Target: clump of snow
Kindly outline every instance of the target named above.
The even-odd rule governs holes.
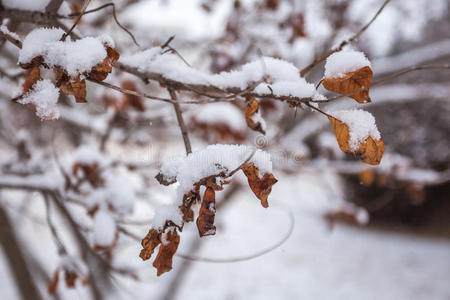
[[[299,70],[291,63],[278,59],[267,57],[245,64],[238,70],[213,74],[200,71],[187,66],[178,56],[168,53],[162,54],[161,47],[155,47],[126,57],[122,57],[120,61],[128,66],[136,68],[143,72],[158,73],[168,79],[179,81],[189,84],[200,84],[216,86],[221,89],[229,89],[234,88],[245,89],[249,84],[261,80],[265,75],[269,76],[271,82],[270,89],[266,83],[261,83],[253,90],[258,94],[263,95],[272,94],[280,96],[305,97],[311,97],[317,93],[313,84],[307,83],[299,74]]]
[[[354,71],[366,66],[371,66],[370,62],[362,52],[356,51],[346,51],[344,50],[333,54],[328,57],[325,66],[325,78],[338,78],[343,77],[347,74]]]
[[[336,111],[329,114],[345,124],[349,127],[349,136],[350,134],[349,147],[351,151],[357,151],[362,143],[369,137],[375,140],[379,140],[381,137],[375,122],[373,115],[366,111],[356,109],[354,110],[350,110]]]
[[[103,42],[107,38],[103,37],[100,38],[88,37],[75,41],[71,41],[70,37],[67,37],[66,41],[59,41],[64,32],[62,29],[56,28],[49,29],[47,28],[38,28],[29,33],[24,39],[22,48],[19,53],[19,63],[23,64],[28,63],[36,56],[42,56],[46,64],[50,66],[58,66],[63,68],[71,76],[76,76],[90,70],[97,64],[102,62],[107,55]]]
[[[78,147],[74,154],[74,162],[76,162],[82,164],[91,165],[96,164],[100,166],[103,166],[109,163],[109,161],[104,155],[91,145],[86,144],[79,147]]]
[[[118,214],[129,214],[133,212],[134,201],[136,197],[135,192],[129,184],[125,178],[110,178],[105,187],[97,188],[85,198],[89,209],[93,209],[97,206],[102,209],[107,208]]]
[[[183,223],[183,219],[181,213],[179,209],[176,205],[163,205],[161,206],[160,206],[156,209],[155,214],[152,221],[152,228],[159,230],[163,229],[167,220],[171,221],[176,225],[181,227]]]
[[[207,105],[203,105],[193,113],[193,116],[197,122],[202,123],[211,124],[215,124],[222,123],[228,125],[232,129],[236,131],[246,131],[246,124],[245,119],[242,112],[234,105],[230,103],[222,102],[212,103]]]
[[[51,0],[2,0],[2,4],[5,8],[14,9],[26,10],[35,11],[41,11],[43,12],[50,1]]]
[[[94,240],[95,244],[99,246],[106,247],[112,245],[116,237],[116,226],[114,218],[111,214],[104,210],[99,210],[94,217]]]
[[[33,104],[36,110],[36,115],[42,119],[49,120],[54,119],[58,119],[60,115],[59,111],[56,104],[57,104],[59,96],[59,89],[55,87],[51,81],[47,79],[43,79],[36,82],[33,86],[31,90],[29,91],[20,99],[17,102],[21,104]]]
[[[237,168],[251,155],[254,150],[252,147],[241,145],[230,145],[217,144],[208,146],[204,149],[194,152],[185,157],[170,158],[164,161],[161,167],[161,173],[167,178],[175,178],[180,185],[179,190],[183,195],[192,189],[194,184],[206,177],[224,172],[231,172]],[[270,154],[258,149],[249,161],[255,165],[260,170],[260,176],[272,172],[272,163]]]

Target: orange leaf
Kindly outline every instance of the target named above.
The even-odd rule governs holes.
[[[262,178],[260,178],[259,173],[259,168],[255,167],[253,163],[248,163],[242,167],[243,173],[247,176],[249,185],[252,190],[258,199],[260,199],[262,206],[266,208],[268,207],[268,203],[267,198],[271,191],[272,187],[278,180],[272,174],[268,173],[264,174]]]
[[[259,103],[254,96],[248,100],[245,112],[245,117],[247,125],[252,129],[252,130],[260,132],[263,134],[265,134],[264,126],[262,122],[264,122],[261,117],[259,111]]]
[[[142,249],[139,256],[144,260],[146,260],[150,259],[150,258],[153,253],[155,248],[161,243],[159,238],[159,234],[157,230],[153,229],[152,228],[142,240],[141,244],[144,249]]]
[[[179,241],[180,243],[180,238],[175,228],[170,226],[166,231],[162,233],[161,241],[161,245],[157,256],[153,264],[153,265],[157,270],[157,276],[159,276],[166,272],[170,271],[172,268],[172,259],[178,247]]]
[[[211,187],[207,187],[203,197],[202,203],[199,211],[199,215],[197,219],[197,226],[199,233],[201,237],[209,235],[214,235],[216,231],[216,227],[214,226],[215,212],[216,212],[215,205],[215,190]]]
[[[112,70],[113,67],[117,61],[119,59],[120,55],[116,50],[106,45],[105,45],[107,53],[107,55],[103,61],[103,62],[98,64],[92,68],[91,72],[87,75],[91,78],[96,80],[103,81],[108,75]]]
[[[374,165],[378,165],[381,161],[385,148],[384,144],[382,140],[375,140],[370,136],[366,138],[364,142],[360,144],[359,149],[356,151],[351,150],[349,145],[350,137],[349,126],[334,117],[328,116],[333,128],[340,148],[343,152],[361,155],[361,160],[366,163]]]
[[[324,78],[322,83],[325,88],[330,91],[345,95],[352,93],[352,94],[347,97],[354,98],[357,102],[362,103],[370,102],[369,91],[369,87],[372,81],[373,75],[371,68],[368,65],[355,71],[351,72],[347,74],[343,77],[337,78]],[[356,91],[355,93],[351,92]],[[358,90],[362,88],[362,90]]]
[[[55,67],[54,69],[55,79],[59,88],[63,92],[67,95],[73,95],[75,98],[77,103],[86,103],[86,83],[84,79],[80,79],[80,76],[73,78],[74,77],[69,77],[67,73],[63,70],[59,68]]]

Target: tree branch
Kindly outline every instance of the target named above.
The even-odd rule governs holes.
[[[385,7],[390,1],[391,0],[386,0],[376,13],[368,23],[363,27],[354,35],[350,38],[341,42],[337,47],[324,54],[320,57],[315,60],[310,64],[300,71],[300,76],[303,77],[310,71],[319,64],[324,61],[331,55],[342,50],[344,46],[351,43],[355,41],[365,32],[381,13]]]
[[[190,140],[188,135],[188,131],[183,118],[182,113],[180,106],[181,105],[177,102],[177,96],[174,90],[170,88],[168,90],[171,97],[171,99],[175,101],[173,104],[179,126],[180,128],[184,143],[186,152],[187,155],[193,152],[192,151]]]

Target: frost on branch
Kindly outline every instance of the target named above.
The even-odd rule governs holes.
[[[272,95],[303,98],[316,97],[321,96],[316,91],[314,85],[307,82],[299,75],[299,70],[292,64],[286,61],[269,57],[265,57],[243,65],[240,69],[229,72],[223,72],[216,74],[211,74],[194,69],[186,65],[177,55],[169,53],[162,53],[161,47],[155,47],[121,59],[122,63],[131,67],[136,68],[142,72],[157,73],[162,75],[166,79],[181,82],[185,84],[204,85],[215,87],[221,89],[230,90],[234,88],[242,90],[247,88],[251,84],[259,81],[266,77],[265,81],[258,84],[253,91],[256,94],[262,96]]]
[[[361,110],[345,110],[331,113],[329,117],[328,117],[332,125],[340,148],[344,152],[356,154],[360,154],[363,162],[370,164],[377,165],[380,163],[385,147],[375,123],[374,117],[368,112]]]
[[[178,189],[179,199],[174,205],[168,205],[158,208],[153,221],[152,228],[142,242],[143,249],[139,256],[144,260],[149,259],[157,246],[162,243],[158,256],[153,264],[158,270],[158,276],[171,269],[172,259],[179,241],[177,230],[182,231],[184,222],[190,222],[194,220],[193,204],[201,202],[200,208],[197,220],[197,226],[200,236],[214,235],[216,229],[214,225],[215,212],[215,192],[222,190],[230,178],[237,170],[242,169],[247,177],[251,188],[264,207],[268,207],[267,199],[272,187],[277,181],[273,175],[270,155],[260,150],[254,150],[250,147],[235,145],[218,145],[211,145],[204,149],[190,154],[186,157],[176,157],[163,162],[160,172],[156,177],[161,184],[168,185],[177,182],[179,183]],[[201,200],[200,191],[201,186],[207,187]]]
[[[325,74],[323,81],[323,85],[327,90],[346,95],[354,99],[360,103],[370,102],[369,91],[369,87],[372,81],[373,74],[370,66],[371,66],[369,61],[362,52],[354,51],[341,51],[331,55],[327,60],[325,67]]]

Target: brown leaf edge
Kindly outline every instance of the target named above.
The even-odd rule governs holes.
[[[343,77],[337,78],[324,78],[322,84],[324,88],[330,91],[345,95],[356,100],[359,103],[366,103],[371,102],[369,95],[369,86],[371,85],[373,77],[373,73],[369,65],[354,71],[347,74]],[[355,91],[355,93],[351,92]]]

